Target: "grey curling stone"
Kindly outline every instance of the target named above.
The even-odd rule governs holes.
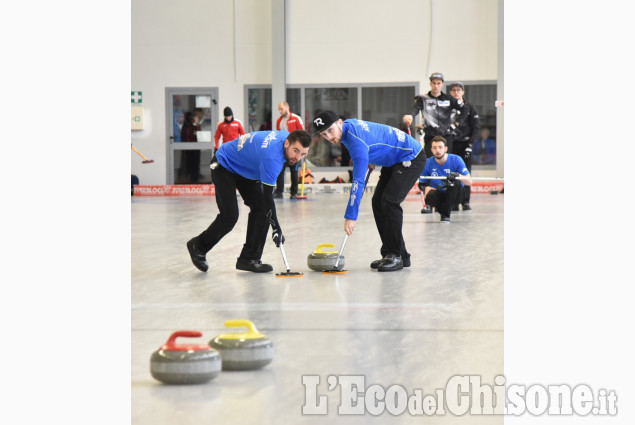
[[[222,361],[220,354],[207,345],[180,345],[175,342],[177,337],[199,337],[203,334],[198,331],[178,331],[173,333],[165,344],[152,354],[150,361],[150,367],[151,375],[159,381],[168,384],[200,384],[208,382],[220,374]]]
[[[307,264],[310,269],[317,271],[335,270],[335,266],[339,252],[337,251],[323,251],[322,248],[333,247],[335,246],[332,244],[320,244],[313,253],[309,254],[307,258]],[[345,256],[342,255],[337,266],[337,270],[343,270],[345,263]]]
[[[272,341],[268,339],[265,335],[259,332],[251,321],[247,320],[229,320],[225,322],[225,326],[230,327],[247,327],[248,332],[222,334],[209,341],[209,346],[213,348],[219,352],[222,359],[222,370],[250,370],[259,369],[269,364],[273,359],[274,350]]]

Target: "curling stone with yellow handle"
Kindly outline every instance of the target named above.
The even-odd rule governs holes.
[[[339,252],[337,251],[325,251],[321,248],[331,248],[335,246],[332,244],[325,243],[319,245],[314,252],[307,257],[307,264],[310,269],[318,271],[334,270]],[[342,270],[345,264],[345,257],[342,255],[337,266],[337,270]]]
[[[273,343],[263,334],[258,331],[253,322],[246,320],[229,320],[225,322],[225,326],[235,328],[247,328],[247,332],[233,333],[228,333],[222,334],[209,341],[209,345],[220,353],[222,360],[222,366],[223,370],[250,370],[262,368],[271,362],[273,358]]]
[[[207,345],[177,344],[176,337],[202,337],[202,332],[185,330],[174,332],[165,344],[152,354],[150,362],[151,375],[156,379],[167,384],[199,384],[208,382],[220,374],[222,361],[219,353]]]

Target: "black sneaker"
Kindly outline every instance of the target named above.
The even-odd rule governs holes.
[[[206,260],[206,253],[199,249],[196,243],[196,238],[193,238],[186,243],[192,261],[195,266],[200,270],[204,272],[208,271],[208,264]]]
[[[462,207],[463,211],[467,211],[472,210],[471,205],[470,207],[469,203],[465,203],[461,205],[463,206]]]
[[[441,218],[440,222],[443,223],[450,223],[450,217],[445,215],[441,215]]]
[[[432,212],[432,208],[428,205],[427,205],[421,210],[421,214],[431,214]]]
[[[273,198],[278,199],[284,198],[283,197],[283,196],[281,192],[274,192],[273,197]]]
[[[291,196],[290,194],[290,199],[297,199],[297,194],[292,194]]]
[[[236,269],[240,270],[253,272],[257,273],[261,273],[273,271],[272,265],[262,263],[261,260],[246,260],[239,257],[236,264]]]

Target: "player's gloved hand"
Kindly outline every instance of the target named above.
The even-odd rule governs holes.
[[[428,185],[425,183],[420,181],[419,183],[418,181],[418,186],[419,190],[425,193],[425,187]]]
[[[457,172],[452,172],[447,175],[447,181],[449,186],[453,186],[457,178],[460,174]]]
[[[466,159],[470,158],[472,154],[472,144],[468,144],[468,145],[465,150],[465,155],[464,153],[465,159]]]
[[[285,240],[284,236],[282,233],[281,229],[273,227],[272,237],[274,244],[275,242],[276,247],[280,247],[281,244],[284,244]]]

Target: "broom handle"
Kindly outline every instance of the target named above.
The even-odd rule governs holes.
[[[131,144],[131,148],[145,160],[147,161],[148,159],[135,148]]]
[[[301,196],[304,196],[305,176],[306,164],[306,159],[303,159],[302,174],[302,183]]]
[[[340,250],[338,254],[334,268],[337,269],[342,254],[348,237],[348,234],[346,234],[344,239]]]
[[[280,247],[281,251],[287,272],[291,271],[290,270],[290,267],[289,267],[285,253],[282,242],[280,245]]]

